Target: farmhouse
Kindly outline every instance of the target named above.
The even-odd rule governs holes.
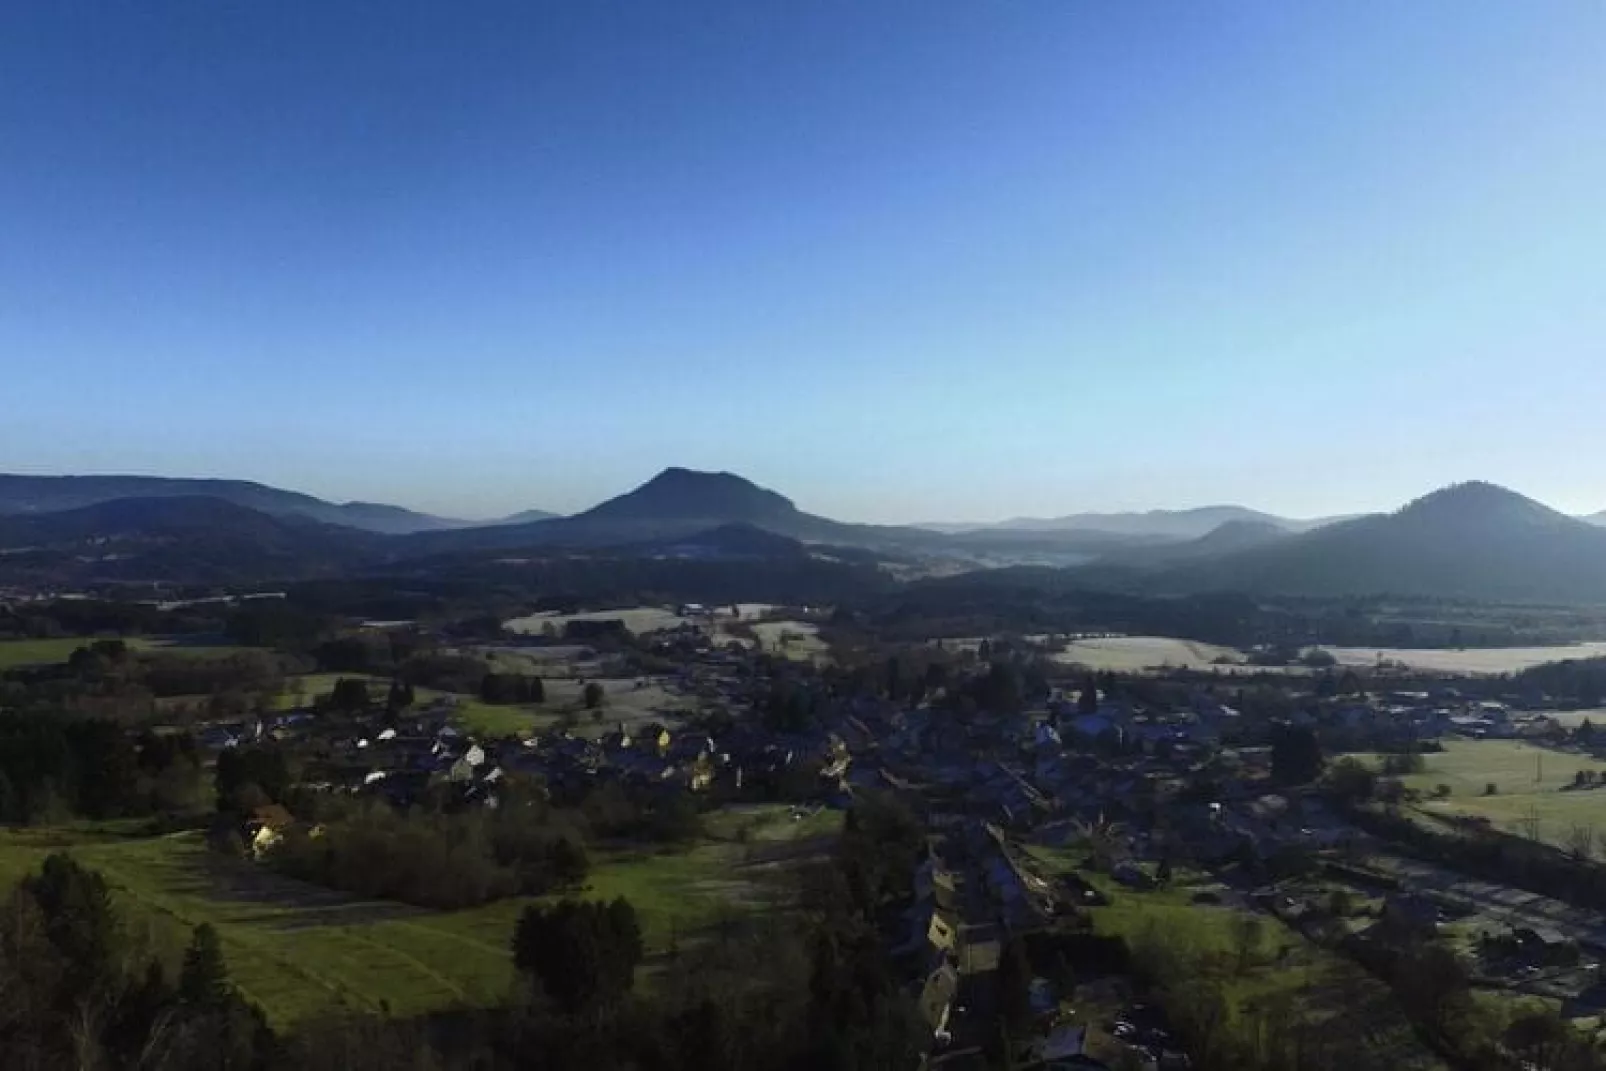
[[[283,839],[284,834],[294,823],[294,818],[285,807],[279,804],[268,804],[256,808],[246,823],[246,841],[250,854],[256,858],[270,850]]]

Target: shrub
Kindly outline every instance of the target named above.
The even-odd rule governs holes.
[[[541,895],[580,884],[588,871],[588,860],[579,831],[565,817],[530,806],[455,814],[401,813],[375,802],[348,819],[314,832],[301,829],[288,835],[268,856],[272,865],[290,876],[364,896],[393,900],[438,909],[463,908],[515,895]]]

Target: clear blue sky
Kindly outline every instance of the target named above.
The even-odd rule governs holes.
[[[1606,6],[1600,0],[1138,3],[1121,0],[451,0],[77,0],[0,6],[0,471],[224,475],[462,515],[584,507],[671,464],[739,471],[818,512],[858,520],[966,519],[1232,501],[1296,515],[1384,508],[1454,479],[1490,478],[1572,510],[1606,509]]]

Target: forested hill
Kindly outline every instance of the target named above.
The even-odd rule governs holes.
[[[63,512],[0,517],[0,579],[9,584],[72,585],[98,580],[144,581],[161,580],[187,584],[251,583],[267,579],[333,575],[359,568],[377,555],[385,537],[355,529],[324,524],[298,516],[278,517],[209,496],[117,499]]]
[[[1172,569],[1151,581],[1156,587],[1180,590],[1227,590],[1319,596],[1386,593],[1493,601],[1580,603],[1606,601],[1606,530],[1567,516],[1512,491],[1484,483],[1466,483],[1434,492],[1391,514],[1368,516]]]
[[[74,510],[122,499],[208,497],[278,517],[296,517],[388,534],[399,534],[456,527],[464,522],[436,517],[389,505],[363,502],[332,503],[312,496],[243,480],[158,477],[130,475],[43,476],[0,474],[0,514],[33,515]]]
[[[805,542],[875,547],[940,546],[944,536],[916,528],[843,523],[801,511],[787,497],[728,472],[702,472],[671,466],[640,486],[572,516],[519,525],[492,526],[458,531],[416,534],[407,541],[408,553],[445,553],[538,546],[617,546],[683,537],[730,525],[742,525]]]

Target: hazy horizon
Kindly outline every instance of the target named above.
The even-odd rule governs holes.
[[[1111,514],[1185,511],[1227,507],[1250,509],[1287,520],[1309,521],[1394,511],[1415,499],[1457,483],[1484,482],[1474,476],[1423,489],[1401,500],[1315,514],[1298,514],[1265,507],[1253,502],[1221,501],[1138,504],[1111,508],[1044,505],[1042,509],[999,517],[930,516],[877,518],[831,514],[795,497],[785,487],[773,485],[741,471],[727,468],[719,471],[747,479],[758,486],[790,498],[800,510],[845,522],[918,526],[925,525],[990,526],[1014,521],[1049,520],[1080,514]],[[571,506],[557,506],[536,502],[486,514],[453,513],[429,508],[425,503],[404,499],[384,499],[360,494],[322,493],[304,486],[284,485],[237,474],[111,471],[67,472],[19,469],[0,474],[39,476],[137,476],[200,479],[246,480],[288,491],[309,494],[333,503],[363,503],[397,506],[448,519],[476,522],[495,521],[535,509],[565,515],[581,512],[637,487],[661,472],[665,465],[617,488],[603,489]],[[1542,504],[1578,517],[1604,512],[1601,507],[1572,508],[1540,498]],[[1043,504],[1055,501],[1051,494],[1044,494]],[[1507,488],[1525,495],[1523,488]]]
[[[961,522],[1232,503],[1296,518],[1389,509],[1450,482],[1486,478],[1574,514],[1606,509],[1586,462],[1606,450],[1606,282],[1599,271],[1606,242],[1606,5],[1587,0],[1543,4],[1129,5],[931,0],[549,5],[480,0],[448,5],[216,4],[27,4],[0,17],[0,346],[5,372],[0,471],[220,476],[478,520],[533,508],[573,512],[638,484],[666,465],[735,471],[823,516],[874,522]]]

